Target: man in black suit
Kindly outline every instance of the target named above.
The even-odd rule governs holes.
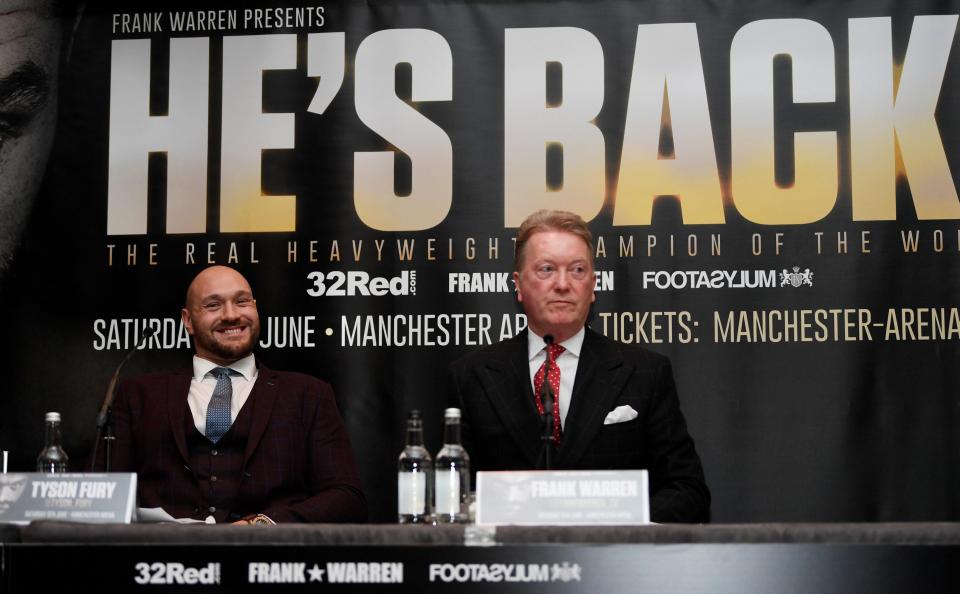
[[[668,358],[640,347],[617,343],[585,327],[591,303],[595,300],[592,234],[578,215],[561,211],[539,211],[526,219],[517,233],[514,279],[518,298],[528,318],[528,329],[513,338],[482,349],[452,364],[448,380],[449,405],[462,410],[462,436],[475,470],[512,470],[544,468],[540,418],[543,408],[540,396],[543,384],[548,381],[555,393],[552,468],[557,469],[648,469],[650,482],[651,518],[654,522],[709,522],[710,496],[696,450],[681,411]]]
[[[331,386],[308,375],[270,370],[255,360],[252,351],[259,334],[259,316],[251,288],[240,272],[219,265],[202,270],[190,285],[181,317],[196,346],[192,370],[155,373],[129,379],[121,384],[112,413],[116,430],[113,471],[137,472],[139,504],[145,508],[161,507],[174,518],[253,524],[285,522],[366,522],[366,506],[346,429],[340,418]]]

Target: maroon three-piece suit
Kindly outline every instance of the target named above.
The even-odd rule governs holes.
[[[228,433],[215,445],[196,430],[187,402],[192,373],[188,370],[144,375],[121,382],[113,409],[116,440],[113,449],[112,471],[138,473],[138,507],[162,507],[175,518],[204,519],[211,514],[219,524],[261,512],[277,522],[364,522],[368,513],[347,432],[339,415],[330,385],[304,374],[274,371],[260,365],[255,385]]]

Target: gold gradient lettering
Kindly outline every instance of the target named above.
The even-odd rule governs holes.
[[[505,29],[504,212],[505,227],[516,227],[531,213],[542,208],[561,209],[577,213],[588,221],[598,214],[604,203],[606,182],[605,169],[604,138],[594,121],[604,103],[603,52],[598,39],[589,31],[568,27]],[[546,180],[546,148],[549,143],[561,144],[563,151],[563,187],[548,188]],[[547,106],[545,70],[548,62],[558,62],[562,68],[562,102],[556,106]]]
[[[757,20],[744,26],[735,35],[731,49],[731,113],[732,195],[738,211],[749,220],[761,224],[805,224],[820,220],[830,212],[836,202],[838,186],[837,132],[795,132],[795,178],[791,187],[779,187],[775,182],[774,166],[775,162],[773,86],[773,58],[781,53],[791,56],[793,73],[793,99],[794,103],[835,102],[835,74],[833,41],[826,29],[816,22],[801,19]]]
[[[107,235],[147,234],[148,170],[149,153],[164,152],[167,158],[166,232],[171,233],[201,233],[206,231],[206,216],[208,129],[209,38],[176,38],[170,40],[168,114],[152,116],[147,109],[150,104],[150,39],[113,40],[111,54],[110,113],[108,160]]]
[[[918,217],[922,220],[960,218],[960,205],[944,150],[935,114],[958,19],[958,15],[915,16],[899,82],[895,84],[892,42],[891,21],[890,17],[851,19],[849,23],[852,208],[854,220],[896,220],[896,156],[898,146]]]
[[[452,144],[446,132],[395,95],[395,66],[400,63],[409,63],[412,67],[411,101],[450,101],[452,97],[452,55],[447,41],[436,32],[423,29],[381,30],[368,36],[358,48],[355,61],[355,105],[358,116],[365,125],[409,156],[412,163],[411,193],[407,196],[398,196],[395,191],[394,174],[395,151],[356,152],[354,156],[354,199],[357,215],[369,227],[383,231],[413,231],[429,229],[445,220],[452,203]]]
[[[662,195],[674,195],[680,200],[684,224],[724,223],[722,194],[718,172],[696,25],[691,23],[639,25],[628,102],[623,145],[613,221],[613,225],[650,225],[654,199]],[[667,159],[658,157],[664,95],[669,102],[675,158]]]
[[[296,230],[296,196],[264,196],[261,187],[262,153],[264,149],[294,149],[295,115],[288,113],[263,113],[263,71],[295,69],[297,65],[297,35],[289,35],[229,36],[223,38],[223,95],[222,118],[220,232],[283,232]]]

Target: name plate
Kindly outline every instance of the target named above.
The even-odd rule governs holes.
[[[617,525],[650,523],[648,477],[647,470],[632,470],[626,471],[602,470],[598,471],[510,471],[477,473],[477,524],[556,525]]]
[[[32,473],[0,474],[0,522],[7,523],[24,524],[37,520],[51,520],[96,523],[131,523],[136,494],[136,473],[72,473],[54,474]]]

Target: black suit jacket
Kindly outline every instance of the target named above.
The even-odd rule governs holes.
[[[326,383],[307,375],[274,371],[260,365],[257,380],[243,408],[252,406],[252,423],[243,458],[239,491],[232,508],[238,516],[263,512],[277,522],[364,522],[368,513],[348,436],[337,409],[332,388]],[[194,517],[203,498],[198,483],[189,467],[186,433],[187,399],[192,374],[190,370],[148,374],[121,382],[113,408],[116,437],[113,453],[113,471],[138,473],[139,506],[162,507],[174,517]]]
[[[554,469],[648,469],[651,495],[651,519],[656,522],[709,522],[710,497],[700,462],[679,405],[669,359],[640,347],[617,343],[587,328],[560,447],[553,455]],[[530,380],[526,330],[511,339],[484,348],[452,364],[448,379],[448,406],[461,408],[463,440],[474,470],[516,470],[542,467],[541,431]],[[639,413],[636,420],[604,426],[606,414],[620,405],[629,405]]]

